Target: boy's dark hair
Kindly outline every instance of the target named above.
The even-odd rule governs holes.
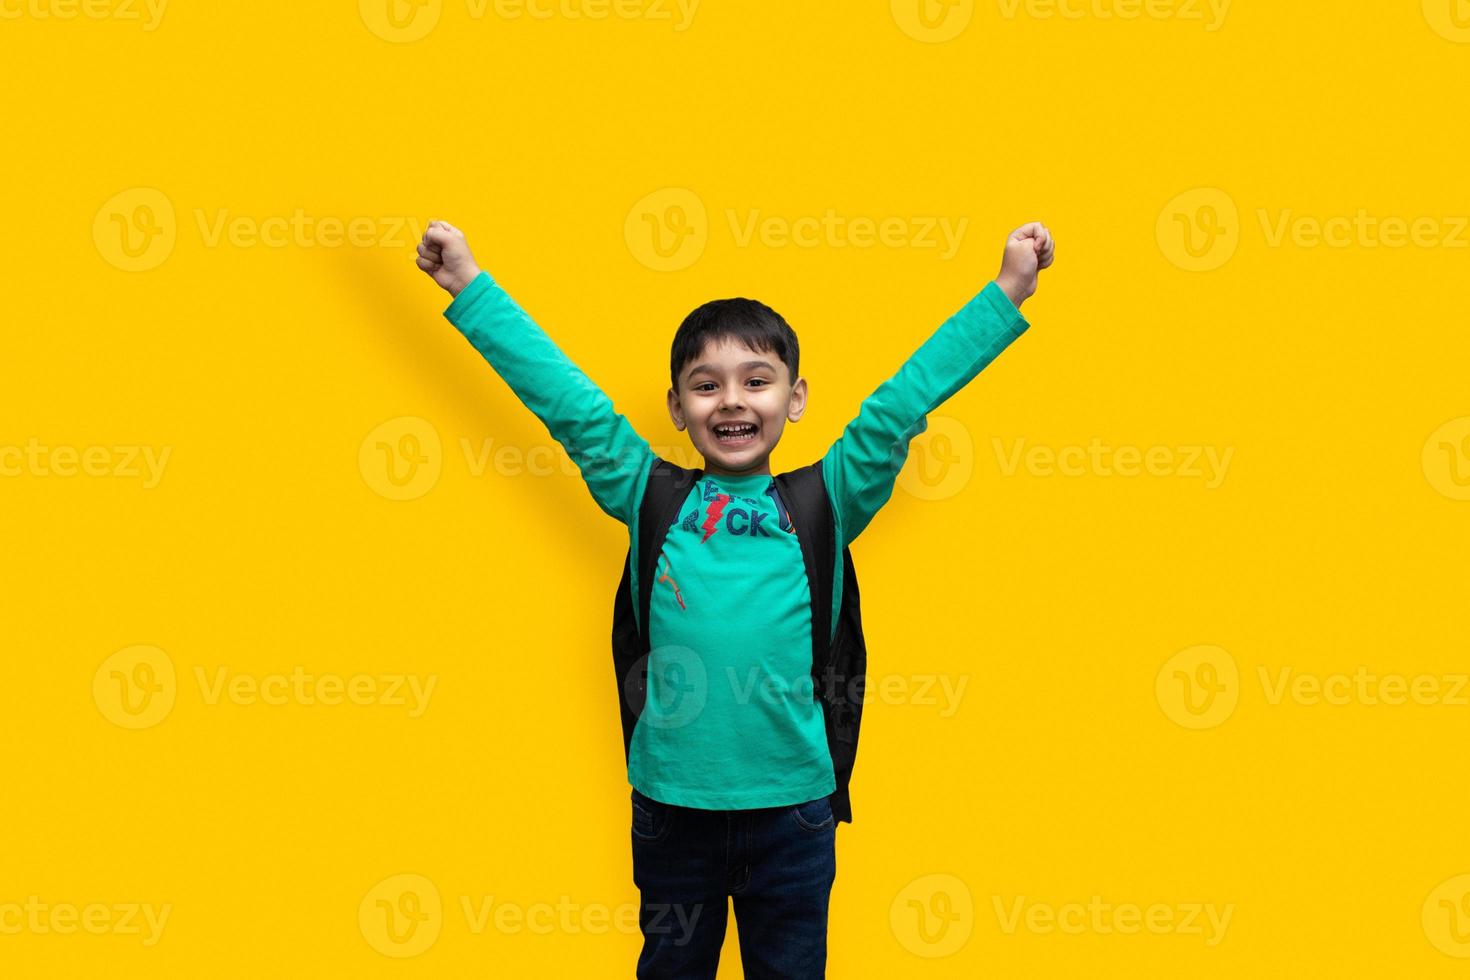
[[[736,297],[710,301],[697,308],[686,317],[676,332],[671,349],[671,383],[676,392],[679,387],[679,374],[688,363],[698,357],[707,343],[728,338],[742,343],[753,350],[774,353],[788,368],[792,386],[799,376],[799,345],[795,332],[778,313],[757,300]]]

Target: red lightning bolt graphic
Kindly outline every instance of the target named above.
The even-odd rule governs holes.
[[[707,517],[702,526],[706,533],[701,540],[701,544],[707,540],[717,529],[719,519],[726,505],[731,499],[729,495],[718,494],[710,503],[707,509]]]

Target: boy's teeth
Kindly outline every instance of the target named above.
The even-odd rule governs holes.
[[[720,423],[714,427],[718,439],[722,441],[746,441],[753,440],[757,427],[750,423]]]

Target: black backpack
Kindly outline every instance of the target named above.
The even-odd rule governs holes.
[[[866,649],[861,625],[859,592],[849,548],[844,547],[842,596],[836,633],[829,645],[836,538],[835,525],[819,462],[774,477],[776,488],[791,517],[801,546],[811,598],[814,692],[822,705],[827,739],[836,785],[830,799],[836,820],[852,822],[849,785],[856,754],[865,683]],[[635,621],[630,584],[631,546],[624,564],[614,606],[612,645],[618,686],[625,756],[628,760],[633,730],[647,700],[647,658],[651,646],[647,631],[657,558],[668,532],[694,483],[704,475],[703,469],[688,469],[655,457],[639,510],[639,608]]]

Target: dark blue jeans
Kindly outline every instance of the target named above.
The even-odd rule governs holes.
[[[742,964],[746,980],[820,980],[825,977],[828,905],[835,874],[835,821],[828,797],[790,806],[722,811],[686,808],[652,800],[634,789],[632,793],[632,845],[634,881],[640,891],[640,926],[645,942],[636,968],[639,980],[714,980],[727,922],[728,895],[733,899]]]

